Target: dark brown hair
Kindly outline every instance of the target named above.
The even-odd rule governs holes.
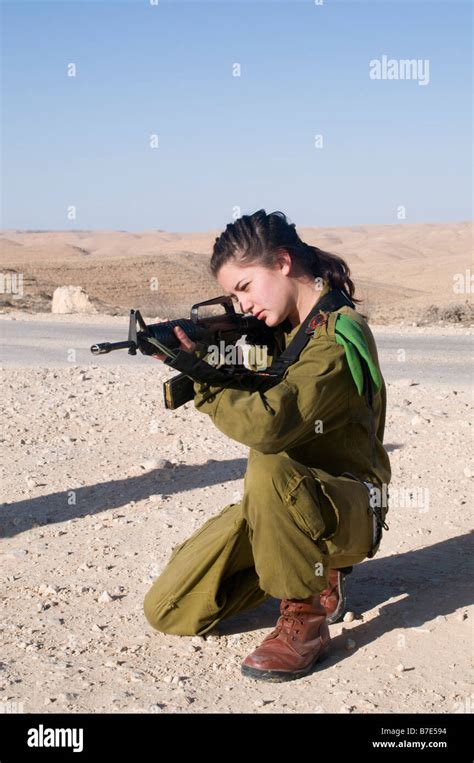
[[[347,263],[339,256],[304,243],[299,237],[294,223],[290,224],[285,214],[279,211],[268,214],[262,209],[251,215],[244,215],[233,223],[229,223],[223,233],[216,238],[210,263],[210,270],[215,278],[222,265],[233,259],[239,264],[256,264],[270,268],[276,263],[278,254],[283,250],[288,251],[293,261],[304,273],[327,280],[331,288],[341,289],[354,303],[361,302],[353,297],[355,289]]]

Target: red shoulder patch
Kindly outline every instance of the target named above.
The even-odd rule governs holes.
[[[313,333],[315,329],[319,326],[326,325],[330,314],[325,312],[321,310],[314,316],[313,316],[308,325],[305,333],[309,334]]]

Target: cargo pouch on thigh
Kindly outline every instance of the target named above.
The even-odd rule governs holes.
[[[285,493],[285,500],[291,515],[297,527],[315,541],[332,537],[337,530],[337,516],[331,503],[323,493],[317,481],[308,475],[294,474],[287,483]]]
[[[311,469],[315,480],[333,508],[337,519],[336,530],[331,536],[320,539],[319,544],[324,552],[331,556],[331,566],[335,567],[355,564],[363,560],[371,553],[373,534],[373,520],[369,505],[369,497],[367,489],[364,484],[350,477],[332,475],[320,469]]]

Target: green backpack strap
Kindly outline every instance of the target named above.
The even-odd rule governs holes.
[[[367,365],[371,378],[374,384],[376,391],[380,390],[382,383],[381,375],[371,357],[363,331],[359,324],[344,314],[338,313],[335,324],[335,338],[336,342],[344,347],[347,361],[359,394],[364,395],[364,377],[363,360]]]

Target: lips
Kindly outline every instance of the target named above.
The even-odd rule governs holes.
[[[261,317],[259,316],[263,313],[263,309],[262,311],[260,311],[254,316],[257,318]]]

